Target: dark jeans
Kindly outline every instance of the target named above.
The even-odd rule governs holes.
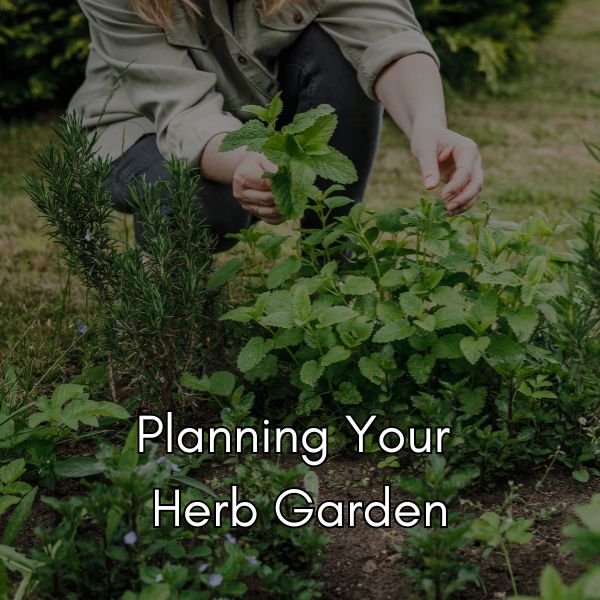
[[[382,112],[380,105],[370,100],[359,86],[355,70],[344,57],[335,42],[318,25],[311,25],[301,35],[279,58],[279,81],[285,107],[281,123],[289,122],[295,114],[325,103],[333,106],[338,113],[339,125],[330,143],[351,159],[357,168],[359,180],[347,188],[347,195],[358,202],[362,201],[378,143]],[[155,135],[145,135],[113,163],[113,169],[107,182],[116,210],[131,212],[128,208],[128,186],[142,175],[149,183],[168,178],[163,157],[158,151]],[[223,251],[235,245],[235,241],[224,238],[227,233],[236,233],[252,224],[255,219],[245,211],[233,197],[231,185],[202,179],[198,188],[199,208],[206,223],[217,238],[217,251]],[[317,228],[319,224],[313,213],[308,211],[302,221],[302,227]],[[136,238],[140,241],[144,233],[136,222]],[[348,212],[346,208],[337,214]]]

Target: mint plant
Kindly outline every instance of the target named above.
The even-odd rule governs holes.
[[[338,122],[333,107],[325,104],[295,116],[292,122],[278,129],[278,120],[284,107],[279,93],[266,108],[250,105],[243,107],[244,111],[255,115],[257,118],[249,121],[239,129],[228,134],[222,142],[220,151],[224,152],[244,147],[250,150],[262,153],[278,167],[277,173],[265,173],[264,177],[270,179],[275,203],[280,213],[288,219],[299,218],[305,211],[309,201],[317,198],[319,191],[315,184],[318,177],[340,184],[350,184],[357,180],[356,169],[349,159],[329,144]]]
[[[459,561],[459,551],[470,543],[466,535],[471,525],[471,519],[450,510],[448,527],[444,528],[437,526],[427,529],[420,525],[407,531],[406,539],[398,549],[402,556],[408,560],[410,565],[401,569],[410,579],[419,592],[419,597],[435,600],[445,600],[453,597],[470,583],[477,583],[477,568]],[[420,504],[434,499],[449,504],[456,500],[458,496],[478,475],[477,469],[460,470],[452,471],[441,456],[433,454],[426,465],[422,478],[396,478],[396,484]]]

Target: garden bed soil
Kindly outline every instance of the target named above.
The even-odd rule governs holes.
[[[584,570],[558,550],[565,540],[561,532],[563,527],[572,517],[572,508],[577,505],[588,503],[594,493],[600,493],[600,478],[595,478],[586,484],[576,482],[568,472],[556,471],[549,474],[539,492],[534,490],[543,473],[535,472],[515,479],[520,497],[513,506],[513,515],[537,518],[532,530],[534,538],[530,545],[511,545],[511,556],[519,594],[539,595],[539,576],[545,565],[552,563],[560,572],[566,581],[573,582]],[[324,600],[402,600],[421,596],[412,589],[407,577],[400,572],[401,560],[397,547],[402,545],[404,534],[401,528],[374,529],[359,521],[354,529],[327,529],[330,540],[326,550],[328,556],[321,574],[325,587],[323,596]],[[380,500],[381,486],[371,467],[355,461],[340,460],[327,463],[319,474],[321,479],[321,500]],[[462,558],[466,562],[479,566],[480,576],[484,587],[471,587],[455,597],[459,599],[479,600],[508,597],[513,594],[503,557],[498,553],[493,553],[485,560],[481,560],[481,549],[475,546],[465,550]],[[507,483],[490,492],[475,492],[465,498],[480,505],[484,510],[494,510],[503,504]],[[355,483],[362,481],[367,484],[360,488],[349,486],[345,489],[340,488],[340,480]],[[395,493],[394,497],[397,501],[410,499]]]

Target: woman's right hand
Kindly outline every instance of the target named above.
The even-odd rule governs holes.
[[[270,180],[261,178],[265,171],[275,173],[278,167],[261,154],[247,151],[234,172],[232,184],[233,194],[247,212],[272,225],[278,225],[286,220],[277,210],[271,188]]]

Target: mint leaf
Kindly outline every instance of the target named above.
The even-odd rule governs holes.
[[[259,364],[267,355],[273,347],[273,342],[264,340],[262,337],[252,337],[238,355],[237,366],[241,372],[246,373]]]
[[[219,150],[221,152],[228,152],[244,146],[250,151],[261,152],[264,144],[270,136],[272,132],[269,128],[257,120],[251,120],[245,124],[238,130],[228,133],[221,143]]]
[[[351,160],[337,150],[330,147],[328,153],[320,156],[314,160],[314,168],[319,176],[337,183],[346,184],[354,183],[359,178],[355,167]]]
[[[323,116],[329,115],[334,113],[334,107],[324,104],[294,116],[293,122],[283,127],[281,131],[285,134],[292,135],[299,134],[305,132],[318,122],[319,118]]]

